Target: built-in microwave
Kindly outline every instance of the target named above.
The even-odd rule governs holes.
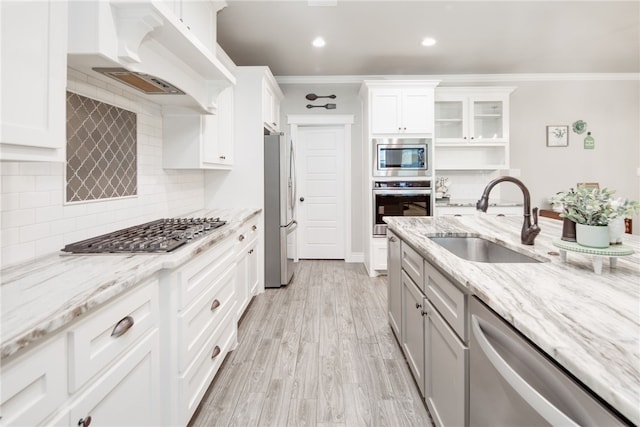
[[[431,142],[431,138],[373,138],[374,152],[373,176],[380,176],[411,177],[420,176],[432,176]]]

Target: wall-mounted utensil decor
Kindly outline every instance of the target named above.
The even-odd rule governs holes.
[[[334,99],[337,97],[334,94],[326,96],[320,96],[313,93],[309,94],[307,94],[306,97],[307,100],[313,101],[320,98],[327,98]]]
[[[306,106],[308,109],[315,108],[335,109],[336,109],[336,104],[332,103],[328,103],[330,104],[320,105],[313,105],[309,104]]]

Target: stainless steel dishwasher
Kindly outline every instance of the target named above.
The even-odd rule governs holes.
[[[552,362],[549,358],[474,296],[470,303],[471,336],[470,341],[470,427],[523,426],[531,427],[546,426],[565,426],[602,427],[630,425],[616,415]]]

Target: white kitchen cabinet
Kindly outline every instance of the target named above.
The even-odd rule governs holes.
[[[443,87],[435,90],[435,168],[442,170],[486,170],[509,168],[509,97],[514,88],[510,87]]]
[[[233,87],[228,87],[221,91],[217,99],[217,113],[212,115],[164,115],[163,120],[163,129],[164,133],[163,146],[163,167],[167,169],[231,169],[233,164],[234,146],[234,108]]]
[[[389,322],[398,340],[402,338],[402,328],[401,330],[402,320],[401,316],[402,310],[402,277],[401,254],[401,240],[392,232],[387,229],[387,240],[388,244],[387,257],[387,275],[388,287],[387,291],[388,303],[388,312]]]
[[[158,328],[154,329],[116,361],[115,365],[105,371],[99,378],[92,382],[87,390],[78,398],[69,411],[69,426],[105,426],[160,425],[160,413],[158,409],[160,404],[160,380],[159,335]]]
[[[387,270],[387,243],[386,239],[377,237],[371,239],[371,249],[372,261],[371,266],[373,270]]]
[[[432,418],[438,427],[461,426],[468,426],[468,401],[467,397],[468,379],[468,347],[462,343],[440,314],[426,298],[423,303],[427,314],[424,318],[424,363],[425,399]]]
[[[154,277],[88,315],[81,317],[69,327],[55,334],[41,345],[36,346],[2,367],[1,425],[45,425],[68,426],[88,425],[89,416],[93,425],[123,426],[132,425],[158,425],[160,421],[160,372],[158,279]]]
[[[11,362],[3,363],[0,384],[0,412],[1,416],[0,425],[5,426],[33,426],[41,424],[47,416],[55,411],[63,404],[67,397],[67,381],[66,344],[64,334],[58,334],[55,338]]]
[[[253,297],[258,290],[260,281],[258,272],[259,266],[259,239],[260,233],[258,223],[257,217],[242,227],[237,236],[237,263],[236,286],[238,297],[238,314],[237,318],[239,319]]]
[[[166,327],[162,329],[163,352],[166,358],[165,368],[163,372],[164,398],[167,403],[163,408],[163,417],[169,425],[187,425],[193,415],[226,355],[236,346],[237,326],[236,260],[237,256],[236,237],[236,233],[226,236],[182,265],[166,272],[161,281],[161,299],[164,311],[163,318]]]
[[[425,347],[424,343],[423,314],[424,296],[418,287],[408,275],[403,270],[402,275],[402,331],[402,349],[405,355],[407,362],[422,396],[425,396],[424,383],[425,385],[424,354]]]
[[[433,134],[434,94],[433,88],[408,87],[404,88],[374,89],[371,94],[371,133],[376,134]]]
[[[280,132],[280,105],[283,95],[275,80],[271,75],[267,74],[263,79],[263,91],[262,106],[264,127],[272,132]]]
[[[13,1],[0,1],[2,66],[1,99],[0,160],[65,162],[66,130],[65,126],[67,54],[67,1],[52,1],[35,2]]]

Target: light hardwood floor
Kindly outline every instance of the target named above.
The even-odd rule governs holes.
[[[382,426],[431,426],[431,422],[398,344],[388,324],[386,312],[386,277],[369,278],[362,264],[348,264],[342,261],[305,260],[298,263],[298,270],[291,284],[279,289],[269,289],[254,298],[239,325],[237,349],[228,355],[190,424],[194,427],[205,426],[318,426]]]

